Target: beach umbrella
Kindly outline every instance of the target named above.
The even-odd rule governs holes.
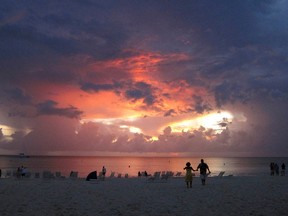
[[[89,173],[87,177],[86,176],[86,181],[90,181],[90,179],[97,179],[97,171],[92,171],[94,172]]]

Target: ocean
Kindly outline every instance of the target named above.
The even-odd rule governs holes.
[[[9,156],[0,156],[0,167],[3,176],[7,170],[13,171],[22,166],[27,167],[28,171],[32,172],[38,172],[49,171],[53,172],[60,171],[62,175],[69,176],[71,171],[77,171],[79,176],[85,178],[91,171],[101,171],[103,166],[105,166],[107,170],[107,176],[109,176],[111,172],[125,174],[127,173],[130,177],[136,177],[139,170],[141,172],[147,171],[148,174],[152,174],[157,171],[164,171],[181,172],[184,174],[185,163],[189,161],[195,170],[201,159],[193,157],[189,158],[167,157],[111,157],[113,156],[105,157],[87,157],[81,156],[77,157],[65,156],[33,156],[29,157]],[[271,162],[278,163],[279,167],[283,163],[288,164],[288,157],[208,157],[203,160],[208,164],[211,171],[211,176],[215,176],[219,174],[220,171],[225,171],[224,175],[245,176],[261,176],[270,175],[270,168],[269,166]],[[196,176],[199,175],[199,172],[195,172]]]

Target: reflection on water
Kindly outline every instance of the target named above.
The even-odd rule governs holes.
[[[47,170],[55,172],[60,170],[63,175],[68,176],[71,171],[78,171],[80,177],[85,177],[92,171],[101,171],[103,165],[107,168],[107,176],[112,172],[126,174],[127,172],[129,176],[137,176],[138,171],[142,172],[146,171],[151,174],[157,171],[171,171],[175,172],[180,171],[184,173],[183,169],[188,161],[191,163],[193,168],[196,169],[199,163],[201,158],[178,158],[156,157],[35,157],[25,158],[2,156],[0,158],[0,168],[3,170],[13,170],[22,165],[28,168],[31,172],[41,172]],[[288,163],[288,158],[228,158],[214,158],[210,157],[204,159],[209,166],[213,176],[217,175],[221,171],[225,171],[225,175],[233,174],[234,175],[269,175],[269,166],[270,162],[275,162],[279,164]],[[196,171],[196,175],[200,174]]]

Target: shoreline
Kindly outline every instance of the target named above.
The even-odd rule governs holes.
[[[85,177],[92,171],[101,171],[104,165],[107,169],[108,176],[112,172],[123,175],[128,174],[129,176],[137,176],[137,173],[147,171],[148,174],[153,174],[159,171],[170,171],[175,173],[181,171],[183,176],[183,168],[188,160],[194,168],[199,164],[200,158],[168,158],[170,159],[156,158],[153,159],[140,157],[131,158],[118,158],[112,157],[90,158],[84,157],[80,158],[76,157],[46,157],[14,158],[0,158],[0,167],[2,170],[2,176],[6,176],[6,171],[15,172],[17,168],[23,166],[27,168],[28,172],[34,173],[38,172],[42,173],[43,171],[60,172],[65,176],[69,176],[71,171],[78,171],[78,176]],[[266,158],[250,158],[245,160],[237,158],[208,158],[205,159],[209,166],[213,176],[218,175],[221,171],[225,171],[225,175],[231,174],[235,176],[248,175],[260,175],[264,176],[270,173],[270,168],[269,166],[271,162],[276,162],[279,164],[283,163],[288,164],[288,158],[280,158],[276,159]],[[200,175],[196,171],[195,175]]]

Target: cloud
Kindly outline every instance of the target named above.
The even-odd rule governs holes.
[[[107,91],[114,90],[115,85],[113,84],[96,84],[88,82],[86,83],[81,84],[81,89],[84,91],[88,92],[92,92]]]
[[[287,83],[287,60],[288,32],[286,25],[288,4],[284,1],[276,0],[260,0],[254,1],[205,0],[201,1],[172,1],[166,4],[161,1],[143,1],[139,2],[123,1],[88,1],[34,2],[16,4],[12,1],[1,2],[0,41],[0,124],[11,129],[12,135],[2,130],[1,148],[17,150],[24,142],[28,150],[43,154],[57,151],[158,152],[179,152],[183,154],[204,152],[230,155],[233,152],[249,155],[287,154],[285,144],[287,127],[286,118],[288,88]],[[200,127],[178,133],[172,130],[172,125],[186,120],[194,120],[216,111],[229,111],[234,118],[232,123],[226,124],[218,134],[211,128]],[[137,128],[138,133],[132,133],[129,128]],[[38,144],[44,139],[43,145]]]
[[[55,115],[64,116],[70,118],[80,118],[80,117],[83,112],[72,106],[71,106],[67,108],[57,108],[58,103],[54,101],[49,100],[42,103],[39,103],[37,106],[38,115]]]
[[[217,105],[217,107],[221,108],[221,106],[226,104],[229,103],[234,103],[237,101],[244,103],[249,100],[249,92],[245,92],[245,86],[244,88],[241,84],[224,81],[224,82],[219,85],[215,88],[215,97]]]
[[[144,104],[148,106],[152,105],[154,104],[156,99],[154,95],[153,94],[153,89],[151,85],[144,82],[136,82],[135,84],[125,91],[125,97],[129,100],[136,101],[140,99],[142,99]]]
[[[194,95],[193,98],[195,102],[195,108],[194,106],[196,113],[202,114],[206,112],[208,112],[212,110],[211,106],[207,103],[206,104],[201,96]]]
[[[263,156],[271,154],[279,155],[286,145],[281,141],[284,134],[285,127],[282,131],[272,130],[271,125],[265,125],[253,121],[259,117],[267,116],[266,113],[256,113],[261,116],[255,116],[255,112],[250,112],[249,121],[251,125],[237,130],[233,126],[234,122],[226,127],[221,133],[215,134],[213,130],[208,128],[200,127],[196,130],[179,133],[174,132],[169,125],[158,135],[158,140],[153,140],[151,136],[140,133],[132,133],[127,128],[119,127],[121,122],[117,125],[112,124],[96,123],[89,122],[80,124],[76,119],[53,116],[38,116],[32,131],[28,134],[17,132],[12,135],[13,141],[9,144],[2,142],[1,147],[10,150],[20,148],[23,144],[29,154],[52,154],[56,152],[62,152],[69,151],[70,153],[77,154],[88,152],[93,155],[100,151],[107,152],[138,153],[162,153],[177,152],[181,155],[191,154],[196,155],[207,155],[211,156],[215,154],[230,155],[245,156],[249,152],[254,155]],[[268,122],[274,125],[273,121],[280,126],[285,126],[285,121],[278,122],[272,118]],[[265,134],[275,134],[272,136],[265,136]],[[42,140],[41,145],[37,140]],[[267,122],[267,118],[262,121]],[[273,146],[269,145],[272,141]],[[235,121],[236,126],[238,121]]]
[[[172,115],[176,113],[174,109],[171,109],[167,111],[164,115],[165,117],[168,116],[174,116]]]
[[[17,87],[4,90],[6,94],[7,99],[12,100],[13,100],[17,103],[21,105],[30,105],[32,102],[32,98],[24,92],[21,88],[20,88]]]
[[[132,80],[128,81],[115,82],[112,84],[96,84],[88,82],[86,83],[82,83],[80,88],[84,91],[91,93],[96,93],[100,91],[112,91],[116,94],[121,96],[122,94],[125,99],[134,103],[135,103],[140,100],[142,105],[146,106],[150,106],[154,104],[156,102],[157,98],[156,94],[154,92],[157,88],[143,81],[138,82],[134,82]]]

